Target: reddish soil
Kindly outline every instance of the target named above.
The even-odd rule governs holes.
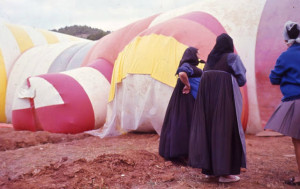
[[[284,180],[297,174],[297,168],[294,154],[294,150],[290,138],[285,136],[275,137],[259,137],[251,135],[246,135],[247,155],[248,168],[240,174],[241,179],[238,183],[222,184],[213,179],[207,179],[201,174],[201,170],[189,167],[183,164],[166,161],[158,155],[159,136],[155,134],[130,133],[122,136],[102,139],[101,138],[82,133],[73,135],[69,134],[55,134],[42,131],[37,132],[21,131],[15,131],[11,128],[0,128],[0,188],[6,189],[47,188],[123,188],[176,188],[174,189],[190,188],[295,188],[290,186],[283,184]]]

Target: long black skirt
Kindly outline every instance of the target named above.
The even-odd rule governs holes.
[[[240,173],[240,167],[246,167],[245,150],[245,140],[240,119],[236,117],[241,115],[241,107],[237,108],[240,113],[237,113],[236,108],[236,100],[241,99],[241,95],[235,80],[229,73],[221,71],[209,71],[204,73],[201,80],[197,97],[195,103],[191,129],[189,152],[189,164],[190,166],[202,169],[202,173],[209,175],[221,176],[224,175],[236,175]],[[238,94],[236,99],[234,94]],[[235,88],[233,88],[233,82]]]
[[[159,154],[166,159],[184,158],[188,158],[189,144],[189,140],[191,121],[194,103],[195,99],[191,94],[183,94],[182,91],[184,84],[178,79],[167,108],[164,120],[160,137],[159,150]]]

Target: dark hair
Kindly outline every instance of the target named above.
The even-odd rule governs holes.
[[[286,30],[287,28],[287,33],[290,39],[296,39],[299,35],[300,32],[298,28],[297,29],[297,24],[294,24],[290,30],[289,31],[287,27]]]
[[[234,47],[232,38],[227,34],[225,33],[223,33],[216,38],[216,43],[212,50],[211,51],[208,56],[207,63],[209,66],[213,67],[220,59],[224,53],[233,53],[234,51]]]
[[[183,63],[187,63],[197,66],[199,63],[198,59],[197,54],[198,49],[194,47],[188,47],[184,52],[184,53],[181,60],[180,59],[179,68]]]

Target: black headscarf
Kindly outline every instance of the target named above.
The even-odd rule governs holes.
[[[233,53],[234,51],[233,41],[231,37],[227,34],[225,33],[223,33],[217,37],[215,46],[214,47],[208,56],[207,63],[208,65],[212,67],[213,66],[220,60],[221,56],[225,53]]]
[[[183,55],[181,61],[180,59],[179,67],[184,63],[188,63],[192,65],[197,66],[199,63],[198,56],[197,58],[197,53],[198,49],[194,47],[188,47],[185,51]]]

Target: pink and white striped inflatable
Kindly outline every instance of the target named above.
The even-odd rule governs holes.
[[[272,86],[269,81],[268,76],[278,56],[286,47],[283,41],[282,32],[283,24],[289,19],[300,23],[300,2],[292,0],[246,0],[242,1],[232,0],[225,1],[219,0],[203,0],[196,3],[180,8],[142,19],[116,31],[95,42],[86,40],[80,40],[48,31],[41,31],[27,27],[0,23],[0,122],[13,122],[14,129],[37,130],[43,130],[62,133],[76,133],[91,130],[89,133],[102,136],[113,136],[132,131],[149,132],[154,131],[160,134],[165,111],[176,81],[175,72],[184,50],[189,46],[197,47],[205,60],[212,48],[218,35],[225,32],[233,38],[235,46],[235,50],[240,56],[247,70],[247,85],[241,89],[244,104],[242,119],[244,128],[247,133],[256,133],[262,130],[265,123],[280,101],[281,95],[278,86]],[[52,36],[45,39],[45,33]],[[20,40],[22,36],[25,40]]]

